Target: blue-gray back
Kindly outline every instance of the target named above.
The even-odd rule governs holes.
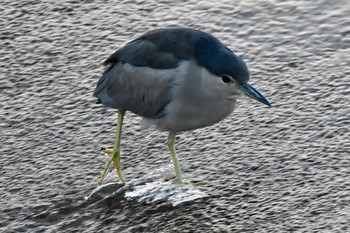
[[[147,33],[137,39],[130,42],[110,56],[103,64],[110,65],[119,62],[132,64],[133,66],[149,67],[157,69],[166,69],[175,68],[181,60],[195,60],[198,64],[207,68],[212,73],[218,76],[224,75],[228,75],[234,78],[239,82],[247,82],[249,78],[249,73],[246,64],[229,49],[216,38],[209,34],[201,31],[188,28],[170,28],[166,29],[158,29]]]

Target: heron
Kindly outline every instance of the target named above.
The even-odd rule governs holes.
[[[212,125],[222,120],[231,114],[237,105],[237,100],[245,96],[251,98],[271,107],[270,103],[261,93],[248,83],[250,76],[248,68],[245,62],[215,37],[207,32],[189,28],[164,28],[153,30],[144,34],[128,43],[107,58],[103,64],[107,67],[98,81],[93,95],[104,105],[117,110],[118,114],[115,143],[113,148],[106,148],[102,150],[110,156],[98,182],[101,184],[112,162],[122,184],[126,183],[121,171],[120,146],[122,127],[125,112],[129,111],[142,117],[142,124],[148,127],[153,127],[160,131],[165,131],[169,132],[167,140],[176,177],[176,182],[180,184],[188,183],[183,177],[175,150],[175,141],[177,133],[196,129]]]

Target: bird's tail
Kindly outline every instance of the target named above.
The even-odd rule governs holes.
[[[108,106],[113,108],[115,106],[111,106],[110,102],[110,96],[108,96],[106,86],[109,78],[113,72],[114,65],[109,66],[104,72],[102,76],[99,80],[93,93],[93,96],[97,98],[98,99],[96,103],[101,104],[101,103]]]

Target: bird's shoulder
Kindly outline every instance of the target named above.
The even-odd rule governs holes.
[[[215,55],[212,53],[218,51],[218,47],[222,47],[220,43],[216,38],[209,34],[198,30],[187,28],[167,28],[165,29],[158,29],[151,31],[128,43],[113,54],[103,63],[106,65],[111,65],[119,62],[124,63],[128,63],[134,66],[145,66],[156,69],[170,69],[176,67],[181,61],[194,59],[195,60],[200,60],[203,55]]]

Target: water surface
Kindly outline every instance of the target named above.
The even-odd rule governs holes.
[[[68,0],[60,1],[16,1],[2,0],[0,7],[0,112],[0,198],[0,232],[265,232],[350,232],[350,131],[350,6],[348,1],[252,1],[133,1]],[[185,26],[204,30],[215,35],[247,62],[251,72],[251,83],[269,98],[274,108],[269,109],[256,102],[242,101],[234,113],[217,125],[178,135],[177,151],[185,178],[191,180],[201,180],[207,182],[193,189],[208,196],[175,205],[164,197],[152,202],[154,196],[145,182],[133,190],[126,190],[117,182],[96,192],[97,181],[108,157],[99,152],[101,146],[113,146],[116,117],[115,111],[97,105],[91,95],[103,69],[102,62],[118,48],[148,30],[170,26]],[[122,140],[122,163],[126,181],[141,180],[153,171],[168,166],[170,158],[166,143],[166,134],[150,130],[142,131],[137,116],[127,113]],[[165,180],[150,187],[160,188],[170,180]],[[145,198],[151,193],[152,199]]]

